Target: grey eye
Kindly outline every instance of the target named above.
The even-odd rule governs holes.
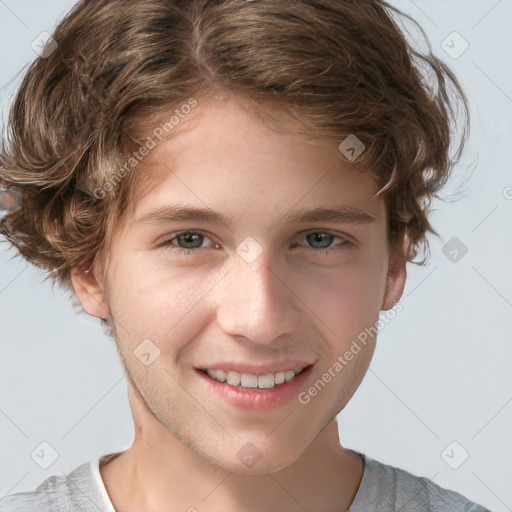
[[[198,248],[202,246],[203,242],[203,235],[194,233],[186,233],[180,235],[176,237],[179,246],[183,248],[188,249]]]
[[[327,233],[322,233],[312,233],[306,236],[307,241],[315,248],[324,248],[329,247],[332,243],[334,236]]]

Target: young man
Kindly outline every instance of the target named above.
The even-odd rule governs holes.
[[[13,494],[0,501],[0,510],[213,511],[485,511],[459,494],[340,446],[336,418],[363,380],[374,352],[379,312],[390,310],[399,302],[406,280],[406,265],[426,243],[428,203],[448,177],[454,161],[449,160],[451,108],[446,93],[450,82],[466,107],[465,96],[448,68],[430,55],[421,57],[438,77],[437,91],[423,79],[410,48],[383,1],[290,0],[100,0],[80,2],[56,30],[50,51],[28,70],[12,109],[10,142],[1,156],[0,187],[21,193],[23,208],[4,217],[1,230],[23,256],[75,292],[85,310],[110,328],[126,371],[136,439],[129,449],[80,466],[66,477],[52,477],[31,492]]]

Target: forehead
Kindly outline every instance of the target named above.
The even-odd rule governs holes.
[[[377,217],[382,214],[381,200],[372,197],[377,191],[376,183],[369,175],[343,158],[338,149],[339,141],[305,134],[304,129],[289,118],[283,118],[282,126],[277,129],[253,114],[245,105],[231,97],[216,101],[200,102],[189,116],[185,116],[174,136],[157,144],[141,163],[139,171],[144,174],[143,185],[136,189],[131,205],[132,215],[139,219],[152,207],[177,201],[209,207],[239,215],[244,211],[249,215],[267,215],[269,208],[277,214],[281,214],[296,205],[302,208],[344,204],[364,208]]]

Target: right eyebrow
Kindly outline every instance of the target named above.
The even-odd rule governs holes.
[[[207,208],[183,205],[167,205],[161,207],[155,208],[147,212],[139,219],[135,222],[158,224],[180,221],[195,221],[213,223],[220,223],[227,224],[227,219],[219,213]]]

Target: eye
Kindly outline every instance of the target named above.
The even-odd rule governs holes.
[[[314,249],[314,252],[326,253],[333,252],[337,250],[341,250],[345,247],[352,247],[354,244],[346,238],[342,237],[326,232],[313,232],[306,235],[304,238],[309,245]],[[333,244],[338,239],[341,243]]]
[[[189,253],[201,248],[204,248],[203,243],[209,239],[206,235],[200,232],[192,231],[186,231],[182,232],[176,233],[160,244],[160,247],[170,247],[176,250],[177,253],[184,252]],[[212,243],[208,247],[218,247],[218,244]]]
[[[328,247],[332,244],[332,240],[335,238],[332,234],[317,232],[319,233],[313,233],[306,236],[307,241],[315,248],[319,248],[322,249]],[[314,245],[319,243],[319,247]]]
[[[178,254],[182,253],[191,254],[206,248],[220,248],[219,244],[215,243],[204,233],[197,231],[183,231],[169,235],[171,236],[164,241],[158,246],[164,248],[170,248],[174,253]],[[356,245],[344,237],[338,236],[327,232],[317,231],[305,235],[294,247],[301,246],[305,243],[312,249],[314,253],[329,253],[336,252]]]
[[[179,246],[188,249],[198,248],[202,246],[203,240],[203,235],[196,233],[183,233],[174,238],[177,241]]]

